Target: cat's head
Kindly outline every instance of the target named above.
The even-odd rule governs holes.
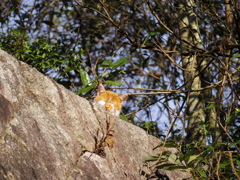
[[[98,87],[96,99],[95,97],[94,101],[95,103],[100,106],[107,111],[108,111],[112,114],[116,116],[118,116],[120,113],[122,106],[123,102],[125,102],[127,100],[128,96],[127,94],[123,94],[121,95],[114,93],[110,91],[106,91],[103,85],[101,83]]]

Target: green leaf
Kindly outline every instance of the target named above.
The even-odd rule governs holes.
[[[166,147],[170,147],[171,148],[172,147],[177,148],[178,146],[179,145],[174,142],[167,142],[164,146],[164,143],[162,142],[160,142],[159,145],[154,148],[155,149],[159,147],[163,147],[162,146]],[[163,154],[166,152],[169,152],[170,154],[170,151],[164,151]]]
[[[211,109],[216,106],[214,105],[216,104],[211,104],[207,106],[204,110]]]
[[[220,163],[218,169],[223,169],[227,166],[231,164],[230,163],[228,160],[228,162]]]
[[[92,83],[92,80],[89,75],[88,75],[86,71],[82,70],[80,70],[81,81],[82,81],[84,87],[86,87],[91,81]]]
[[[169,168],[171,166],[176,165],[174,164],[163,164],[155,167],[158,169],[165,169],[165,170]]]
[[[169,170],[180,169],[187,169],[187,167],[178,165],[174,166],[173,166],[169,168]]]
[[[238,55],[234,55],[231,59],[231,60],[235,58],[239,58],[240,56],[240,54],[236,54]]]
[[[102,62],[99,66],[101,67],[108,68],[112,68],[113,63],[112,62],[111,60],[106,60]]]
[[[236,144],[240,144],[240,140],[237,141],[229,144],[228,147],[235,146]]]
[[[214,149],[215,148],[211,146],[207,146],[206,150],[203,151],[201,156],[204,157],[205,157],[211,154],[211,153]]]
[[[150,34],[150,36],[154,36],[158,33],[154,32],[150,32],[149,36]]]
[[[123,58],[122,58],[117,61],[114,63],[113,63],[111,68],[114,69],[115,69],[125,64],[131,62],[126,60],[128,59],[132,56],[128,56]]]
[[[173,153],[171,153],[169,157],[168,156],[168,160],[172,163],[175,163],[177,159],[177,156]]]
[[[202,177],[207,178],[207,177],[206,173],[199,170],[198,171],[198,172]]]
[[[155,32],[150,32],[149,35],[148,35],[145,37],[143,42],[142,45],[146,45],[144,44],[148,41],[149,37],[154,36],[158,33]]]
[[[170,157],[171,152],[169,151],[165,151],[163,152],[162,153],[162,157],[164,155],[168,157],[169,155]]]
[[[110,85],[119,86],[123,84],[123,82],[119,81],[115,81],[108,80],[104,81],[104,82]]]
[[[221,146],[222,145],[226,145],[226,143],[218,143],[214,146],[215,148]]]
[[[157,156],[149,156],[145,158],[144,161],[145,162],[151,161],[155,161],[159,159],[158,158]]]
[[[167,170],[182,169],[187,169],[187,167],[173,164],[163,164],[159,166],[156,166],[156,168],[161,169]]]
[[[177,164],[167,163],[169,164],[164,164],[157,166],[156,167],[156,168],[161,169],[167,170],[180,169],[186,169],[186,167],[185,166],[175,165]]]
[[[194,155],[190,156],[190,157],[187,163],[189,163],[194,160],[199,156],[197,155]]]
[[[125,121],[128,121],[128,118],[125,116],[121,114],[120,113],[120,118]]]
[[[109,75],[109,72],[104,72],[102,75],[102,77],[106,77],[105,76]]]
[[[179,147],[177,146],[179,145],[174,142],[167,142],[164,147],[176,147],[174,148]]]
[[[233,120],[237,117],[233,115],[234,116],[229,116],[226,120],[225,122],[227,126],[232,120]]]
[[[78,96],[79,95],[83,93],[85,93],[91,90],[95,87],[96,87],[97,83],[93,84],[92,85],[88,87],[82,88],[81,89],[77,91]]]

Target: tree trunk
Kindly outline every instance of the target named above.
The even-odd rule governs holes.
[[[188,121],[186,141],[188,142],[195,141],[205,144],[206,142],[205,134],[204,130],[202,126],[205,121],[204,112],[204,108],[202,96],[201,92],[189,92],[192,90],[196,90],[201,88],[201,81],[200,76],[196,76],[199,72],[198,63],[196,54],[187,55],[182,57],[182,64],[186,71],[184,71],[184,77],[186,85],[186,90],[188,90],[186,104],[186,118]],[[189,44],[193,44],[201,48],[202,48],[201,40],[199,34],[199,30],[197,22],[196,16],[192,10],[194,3],[192,0],[185,1],[179,1],[179,16],[180,16],[179,20],[180,34],[181,39],[183,40],[181,44],[182,52],[187,53],[194,51],[194,47]]]

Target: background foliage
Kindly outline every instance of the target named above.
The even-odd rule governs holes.
[[[79,95],[88,98],[94,97],[94,89],[99,81],[108,84],[110,89],[119,93],[130,93],[130,98],[124,106],[122,118],[141,127],[151,134],[160,138],[164,141],[160,146],[176,147],[180,154],[171,154],[166,152],[155,157],[148,157],[145,161],[154,161],[157,168],[170,169],[179,168],[189,170],[195,178],[206,179],[240,179],[239,167],[240,123],[240,65],[240,3],[236,0],[184,1],[126,0],[114,0],[68,1],[64,0],[56,1],[37,0],[27,1],[10,0],[1,2],[0,9],[0,48],[29,64]],[[170,161],[169,167],[160,165],[165,161]],[[197,100],[197,104],[192,104],[191,99]]]

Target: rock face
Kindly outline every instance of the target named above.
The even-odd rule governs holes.
[[[107,121],[115,119],[96,107],[89,101],[76,95],[63,87],[50,78],[43,75],[35,69],[24,63],[17,60],[5,52],[0,49],[0,180],[31,180],[35,179],[42,180],[79,180],[124,180],[157,179],[181,179],[191,177],[188,173],[176,170],[170,171],[151,171],[143,161],[146,156],[153,155],[159,153],[160,149],[151,150],[161,142],[156,138],[147,134],[145,131],[131,124],[118,119],[115,120],[114,131],[115,144],[111,150],[107,146],[103,149],[98,149],[98,145],[106,134]]]

